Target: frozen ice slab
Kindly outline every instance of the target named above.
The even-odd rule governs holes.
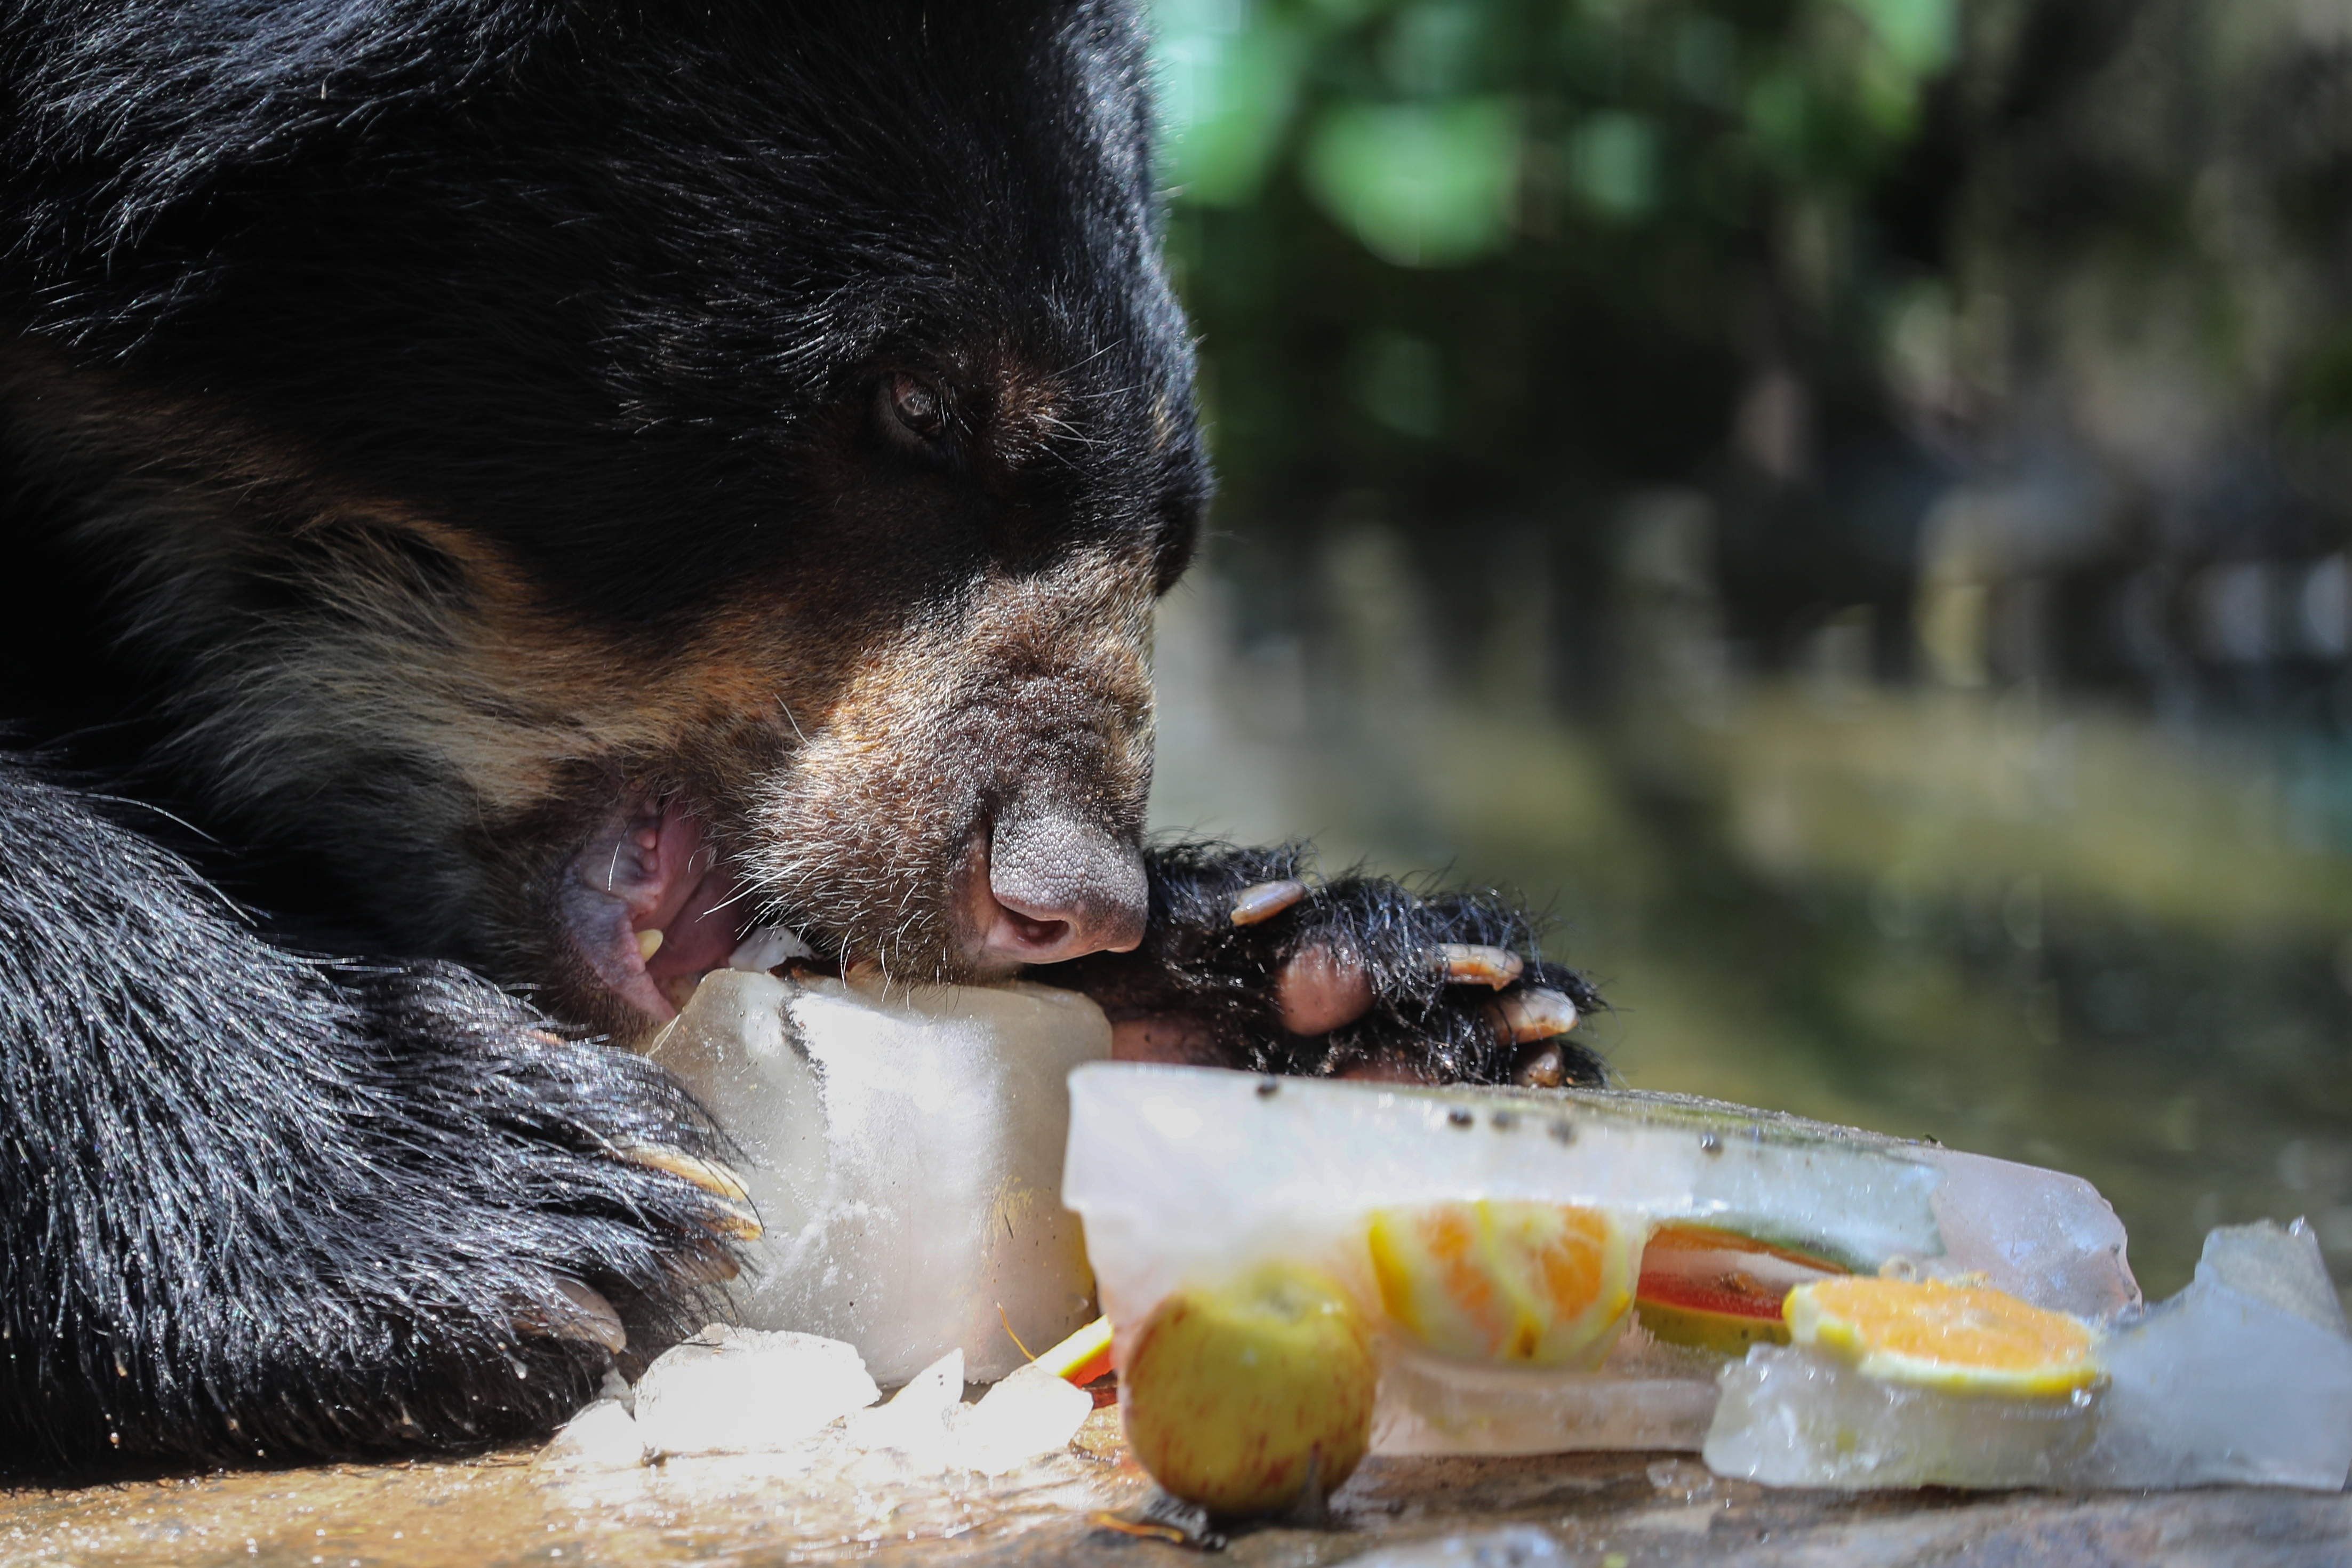
[[[1706,1223],[1867,1271],[1898,1259],[1931,1273],[1975,1272],[2039,1305],[2101,1316],[2137,1301],[2119,1223],[2094,1188],[2074,1177],[1762,1110],[1684,1097],[1622,1092],[1436,1089],[1270,1079],[1206,1068],[1097,1063],[1072,1074],[1072,1128],[1063,1195],[1082,1215],[1105,1309],[1123,1336],[1136,1331],[1169,1290],[1233,1276],[1265,1258],[1317,1258],[1371,1305],[1361,1238],[1369,1210],[1471,1199],[1526,1200],[1604,1208],[1643,1220]],[[1586,1373],[1478,1366],[1423,1356],[1386,1341],[1373,1445],[1387,1453],[1530,1453],[1595,1447],[1697,1447],[1709,1426],[1720,1359],[1654,1345],[1631,1331],[1601,1367]]]
[[[635,1426],[648,1453],[669,1456],[772,1452],[790,1448],[846,1415],[872,1405],[880,1394],[853,1346],[803,1333],[771,1332],[715,1324],[655,1359],[635,1388]]]
[[[1722,1358],[1654,1344],[1636,1329],[1631,1329],[1600,1367],[1582,1372],[1474,1366],[1409,1353],[1392,1354],[1384,1366],[1375,1409],[1372,1447],[1380,1452],[1402,1455],[1520,1455],[1608,1449],[1698,1450],[1717,1403],[1716,1374]]]
[[[1113,1322],[1127,1324],[1181,1281],[1321,1242],[1356,1226],[1370,1209],[1480,1197],[1582,1205],[1656,1219],[1699,1219],[1822,1256],[1872,1266],[1890,1256],[1932,1256],[1942,1250],[1931,1200],[1938,1172],[1886,1142],[1780,1117],[1671,1097],[1526,1090],[1439,1089],[1265,1078],[1219,1069],[1120,1063],[1087,1066],[1071,1074],[1072,1125],[1064,1199],[1085,1217],[1089,1252]]]
[[[2078,1473],[2094,1442],[2095,1395],[2030,1399],[1958,1394],[1879,1382],[1838,1359],[1806,1348],[1759,1346],[1723,1373],[1723,1392],[1702,1456],[1717,1473],[1771,1485],[1844,1488],[2050,1486],[2064,1484]]]
[[[1899,1147],[1943,1174],[1932,1199],[1945,1252],[1927,1272],[1981,1274],[1987,1283],[2042,1308],[2093,1319],[2105,1319],[2139,1304],[2142,1296],[2126,1258],[2126,1233],[2112,1208],[2089,1183],[2073,1175],[1933,1145],[1903,1142]]]
[[[767,1231],[750,1270],[730,1289],[733,1312],[749,1326],[822,1334],[852,1342],[883,1383],[903,1382],[955,1348],[974,1381],[995,1381],[1024,1362],[1015,1342],[1052,1344],[1092,1317],[1092,1287],[1077,1221],[1058,1201],[1070,1068],[1109,1056],[1110,1029],[1099,1009],[1083,995],[1043,986],[919,987],[826,979],[795,981],[731,970],[711,973],[648,1053],[677,1073],[745,1150],[742,1173]]]
[[[2229,1227],[2210,1234],[2192,1284],[2145,1313],[2126,1312],[2098,1350],[2105,1386],[2060,1399],[2020,1399],[1939,1392],[1878,1383],[1835,1357],[1801,1348],[1759,1347],[1723,1373],[1723,1395],[1703,1452],[1717,1471],[1769,1484],[1862,1488],[1935,1484],[1969,1487],[2053,1486],[2154,1488],[2236,1481],[2340,1490],[2352,1469],[2352,1342],[2310,1232],[2299,1225]]]

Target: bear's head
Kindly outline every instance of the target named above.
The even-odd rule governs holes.
[[[788,928],[826,962],[873,962],[900,977],[968,980],[1138,941],[1145,911],[1140,842],[1150,770],[1152,605],[1186,564],[1208,492],[1186,329],[1159,260],[1142,47],[1125,5],[1089,3],[570,5],[519,0],[205,9],[131,0],[115,8],[31,5],[9,22],[0,209],[24,237],[0,265],[0,433],[23,492],[11,523],[107,590],[110,637],[159,731],[150,760],[193,780],[208,814],[283,848],[379,941],[475,963],[581,1024],[639,1037],[753,927]]]

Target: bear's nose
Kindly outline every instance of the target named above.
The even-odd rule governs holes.
[[[1144,934],[1148,887],[1140,853],[1094,824],[1066,813],[1033,810],[999,817],[990,833],[981,935],[983,961],[992,965],[1050,963],[1100,951],[1129,951],[1139,945]]]

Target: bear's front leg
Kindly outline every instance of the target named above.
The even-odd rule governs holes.
[[[1301,846],[1260,849],[1178,844],[1150,852],[1150,916],[1144,942],[1130,953],[1101,953],[1034,972],[1034,978],[1089,994],[1110,1016],[1120,1057],[1315,1076],[1381,1077],[1446,1082],[1600,1085],[1606,1076],[1599,1058],[1570,1037],[1578,1019],[1604,1005],[1584,977],[1538,956],[1535,923],[1522,911],[1490,895],[1415,892],[1391,879],[1351,877],[1324,882],[1310,875]]]
[[[101,817],[83,801],[0,760],[0,1472],[352,1458],[471,1447],[545,1432],[580,1404],[631,1332],[698,1326],[706,1287],[733,1271],[727,1243],[757,1228],[707,1120],[656,1068],[623,1051],[559,1040],[530,1011],[482,981],[448,966],[328,967],[269,946],[162,848]]]

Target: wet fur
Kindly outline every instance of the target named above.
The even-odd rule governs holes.
[[[0,631],[0,677],[25,754],[0,770],[0,1470],[291,1459],[463,1448],[544,1431],[594,1383],[606,1353],[559,1336],[567,1278],[611,1297],[643,1345],[696,1322],[725,1216],[698,1187],[615,1157],[633,1143],[724,1152],[676,1087],[633,1055],[548,1034],[644,1033],[566,940],[560,914],[577,856],[632,798],[690,802],[743,879],[745,905],[903,977],[959,978],[954,918],[974,826],[1055,812],[1133,847],[1150,784],[1150,610],[1187,562],[1207,493],[1184,327],[1157,258],[1139,34],[1114,3],[555,5],[551,0],[292,0],[272,6],[20,0],[0,5],[0,519],[23,601]],[[1229,924],[1233,891],[1296,867],[1295,850],[1155,849],[1145,946],[1037,973],[1094,993],[1118,1016],[1181,1014],[1212,1060],[1301,1073],[1381,1064],[1484,1080],[1512,1070],[1477,993],[1442,984],[1427,952],[1444,940],[1533,947],[1534,931],[1507,905],[1347,877],[1261,928]],[[1280,964],[1316,943],[1365,963],[1380,998],[1363,1021],[1313,1041],[1284,1034],[1270,998]],[[951,439],[911,456],[877,435],[875,377],[912,365],[950,393]],[[1595,1000],[1567,971],[1538,966],[1526,979]]]

